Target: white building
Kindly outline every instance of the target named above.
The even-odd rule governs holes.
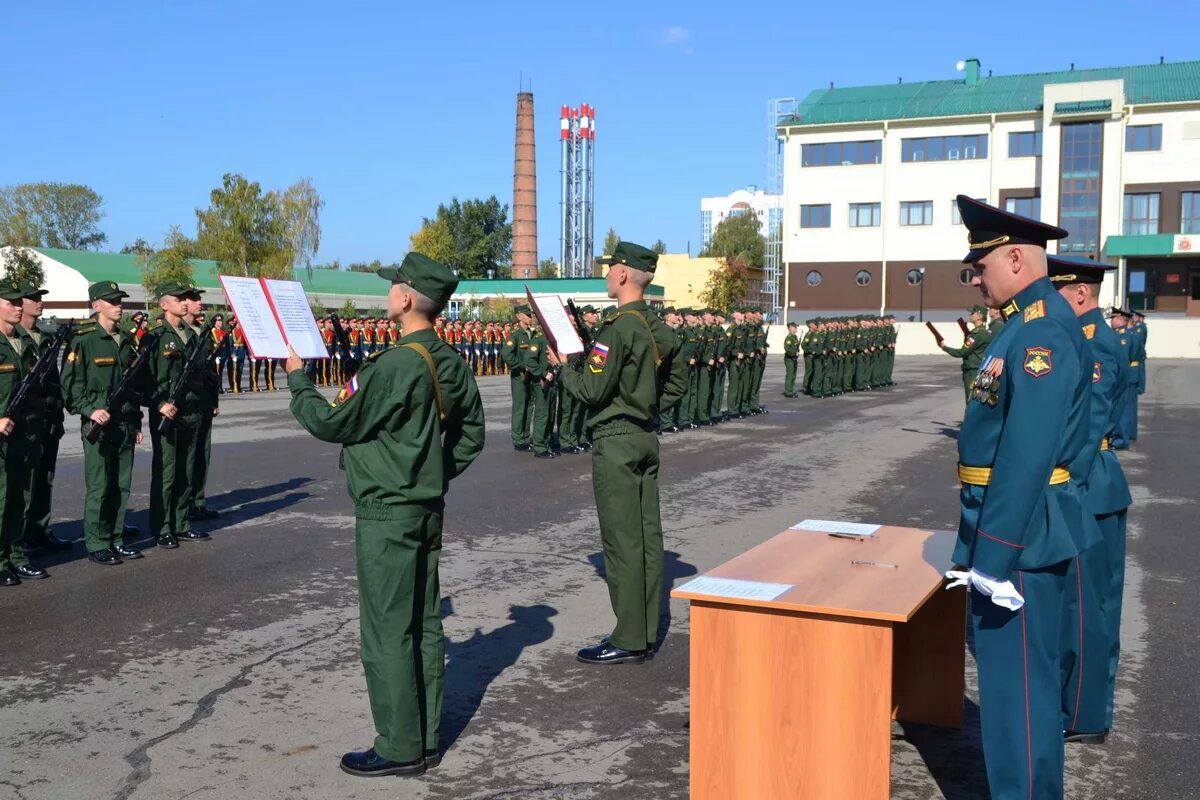
[[[961,262],[967,243],[953,198],[960,192],[1070,230],[1057,250],[1118,263],[1121,269],[1105,288],[1106,303],[1128,299],[1135,308],[1200,315],[1200,61],[995,77],[982,74],[978,59],[963,62],[964,77],[955,80],[816,90],[778,127],[784,140],[783,254],[786,305],[792,312],[885,310],[902,317],[929,309],[953,316],[979,299]]]
[[[701,250],[708,246],[718,225],[727,218],[753,213],[758,217],[760,224],[760,232],[766,237],[773,226],[780,224],[781,206],[781,196],[768,193],[751,184],[745,189],[739,189],[726,196],[701,198]]]

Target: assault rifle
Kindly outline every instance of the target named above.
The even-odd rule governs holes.
[[[193,375],[206,361],[201,358],[207,340],[213,327],[213,321],[209,320],[193,340],[194,344],[185,361],[181,372],[171,389],[167,402],[178,408],[185,392],[188,388]],[[157,429],[159,433],[164,435],[170,433],[174,425],[174,419],[163,416],[159,421]]]
[[[4,417],[13,418],[29,399],[32,392],[42,387],[51,370],[55,365],[59,349],[74,334],[75,322],[68,322],[58,328],[50,344],[39,356],[37,361],[9,398],[5,408]]]
[[[594,344],[594,340],[590,331],[583,318],[582,314],[574,303],[573,299],[568,298],[566,302],[567,308],[569,312],[575,321],[578,334],[583,344],[584,348],[583,357],[586,358],[589,354]]]
[[[124,370],[117,383],[109,393],[104,409],[110,416],[116,415],[127,397],[131,399],[137,398],[137,393],[131,391],[131,387],[148,361],[156,346],[161,333],[148,337],[150,341],[145,341],[140,345],[140,349],[134,361]],[[93,444],[99,439],[104,427],[92,422],[84,435],[88,442]]]

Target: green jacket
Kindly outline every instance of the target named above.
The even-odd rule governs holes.
[[[548,356],[549,341],[543,332],[539,329],[535,329],[529,336],[528,348],[524,352],[523,368],[534,378],[541,379],[550,371]]]
[[[687,391],[686,366],[682,358],[679,338],[649,308],[645,301],[635,301],[624,305],[601,327],[591,354],[581,369],[562,370],[563,388],[589,408],[587,428],[598,430],[611,423],[628,422],[644,429],[660,414],[678,403]]]
[[[783,345],[784,349],[784,358],[796,359],[800,349],[800,340],[797,335],[789,333],[785,338]]]
[[[501,358],[508,367],[511,373],[517,374],[524,369],[524,362],[531,338],[529,332],[519,326],[512,330],[509,338],[505,341],[501,351]]]
[[[992,338],[986,327],[980,326],[971,331],[964,341],[963,347],[957,349],[942,344],[941,349],[950,355],[963,360],[962,368],[963,372],[973,372],[978,370],[982,363],[985,354],[991,342]]]
[[[49,372],[45,375],[39,390],[40,406],[45,415],[45,421],[53,426],[58,426],[56,435],[61,435],[61,426],[64,420],[64,406],[60,374],[57,364],[51,364]],[[35,327],[37,338],[21,325],[17,325],[17,332],[28,341],[28,346],[32,346],[39,357],[49,349],[54,337]]]
[[[4,415],[4,410],[10,397],[16,390],[25,376],[33,368],[38,356],[37,350],[31,339],[15,331],[14,336],[19,350],[14,349],[5,336],[0,335],[0,416]],[[13,420],[18,430],[37,420],[42,413],[36,402],[25,403]]]
[[[478,388],[470,367],[451,346],[439,340],[431,328],[402,336],[397,346],[371,356],[342,390],[332,405],[316,390],[302,368],[289,374],[287,382],[292,393],[290,410],[302,426],[320,440],[343,444],[348,487],[357,516],[364,519],[397,519],[410,512],[404,507],[416,504],[440,508],[450,480],[463,473],[484,448],[485,420]],[[434,384],[427,363],[419,352],[403,345],[417,342],[428,350],[435,363],[446,419],[439,424]]]
[[[170,394],[182,372],[184,363],[197,339],[195,332],[184,322],[177,328],[165,323],[157,329],[159,336],[154,345],[155,351],[148,361],[150,381],[148,405],[154,412],[171,399]],[[203,379],[194,373],[177,406],[180,415],[198,415],[202,407]]]
[[[137,357],[137,339],[127,331],[119,330],[115,338],[103,330],[97,322],[91,321],[79,326],[71,342],[62,374],[62,386],[67,409],[83,418],[89,418],[92,412],[106,407],[110,393],[119,381],[124,371]],[[137,386],[125,397],[117,414],[118,420],[140,427],[142,414],[138,401],[146,387],[144,374]]]
[[[217,344],[210,331],[205,340],[199,343],[205,351],[201,357],[203,361],[197,372],[197,381],[198,393],[205,408],[210,410],[219,406],[219,398],[220,378],[215,361]],[[196,336],[200,334],[203,326],[189,325]]]

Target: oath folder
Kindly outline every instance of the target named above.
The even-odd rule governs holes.
[[[943,340],[943,336],[939,333],[935,326],[931,322],[927,321],[925,324],[926,326],[933,335],[939,346]]]
[[[546,296],[535,298],[526,284],[526,291],[529,304],[552,348],[557,352],[565,356],[581,354],[585,349],[581,338],[573,325],[563,304],[557,296]]]
[[[964,336],[965,337],[970,335],[970,330],[966,322],[962,317],[957,318],[957,323]]]

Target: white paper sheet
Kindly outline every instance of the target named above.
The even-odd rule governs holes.
[[[276,314],[286,340],[300,357],[307,359],[328,358],[328,353],[302,285],[297,281],[266,279],[264,283],[274,304]]]
[[[676,589],[676,591],[732,598],[771,601],[795,587],[790,584],[786,584],[707,576],[701,576]]]
[[[563,355],[575,355],[583,352],[584,348],[583,343],[570,319],[562,301],[556,296],[534,297],[526,284],[527,296],[551,344]]]
[[[800,530],[813,532],[834,533],[866,537],[874,536],[881,526],[876,524],[868,524],[821,520],[806,519],[791,526],[791,530]]]
[[[287,346],[266,297],[259,279],[221,275],[220,280],[231,309],[238,319],[252,356],[258,358],[287,358]]]

